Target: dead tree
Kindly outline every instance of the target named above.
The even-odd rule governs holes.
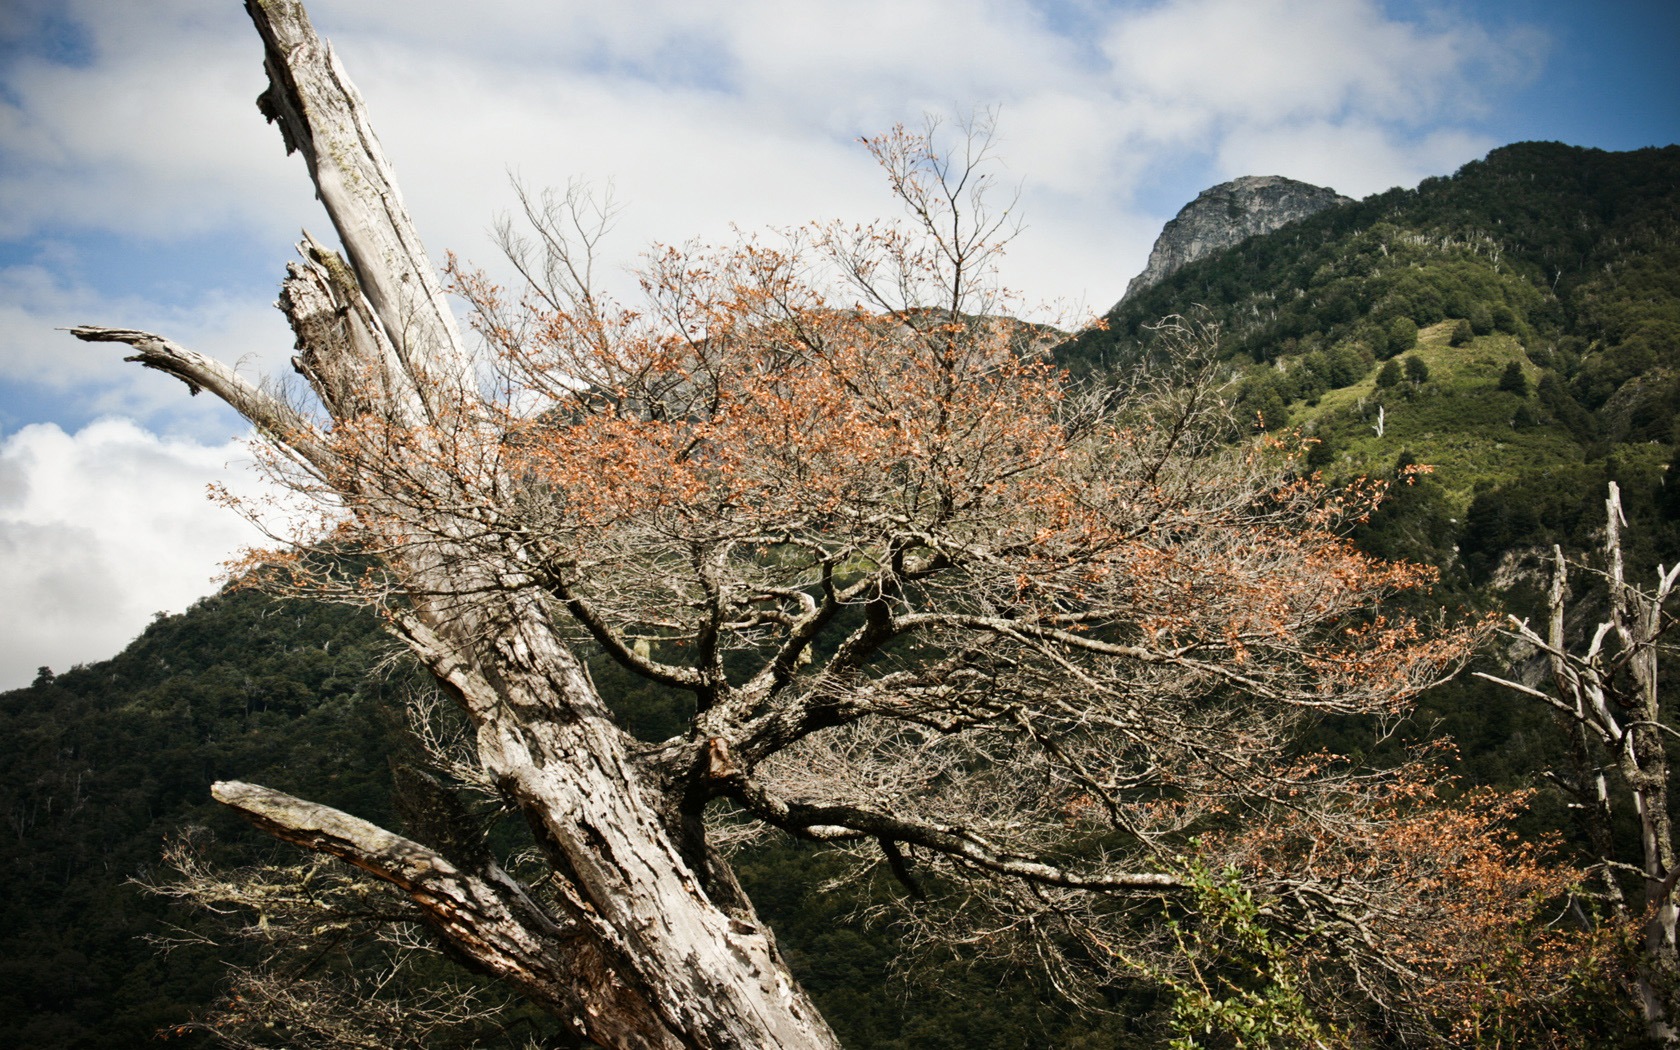
[[[1479,672],[1478,676],[1548,704],[1568,736],[1574,776],[1567,785],[1581,813],[1602,896],[1617,921],[1640,929],[1642,965],[1638,983],[1639,1004],[1651,1037],[1668,1045],[1680,1040],[1674,1021],[1680,1001],[1680,954],[1677,950],[1675,886],[1680,870],[1676,868],[1669,798],[1670,762],[1664,735],[1676,732],[1664,718],[1658,691],[1658,658],[1674,618],[1668,607],[1680,578],[1680,565],[1658,569],[1655,589],[1646,592],[1626,579],[1621,536],[1626,523],[1616,482],[1609,483],[1602,577],[1607,589],[1605,616],[1584,639],[1570,642],[1567,602],[1570,596],[1568,565],[1561,548],[1555,545],[1544,636],[1526,621],[1511,617],[1510,635],[1544,655],[1551,679],[1550,691]],[[1640,828],[1639,863],[1629,865],[1615,844],[1612,817],[1618,793],[1630,804]],[[1627,900],[1622,879],[1636,875],[1640,888],[1637,906]]]
[[[470,873],[425,847],[333,810],[248,784],[219,783],[214,795],[280,838],[340,857],[406,889],[465,955],[613,1047],[835,1046],[833,1038],[729,878],[708,877],[705,857],[686,856],[672,830],[683,825],[672,795],[654,782],[553,626],[550,604],[535,586],[506,585],[531,573],[515,537],[489,545],[450,522],[434,537],[391,552],[411,600],[396,612],[395,629],[476,722],[483,763],[527,815],[567,881],[571,907],[559,915],[543,908],[496,866]],[[346,253],[344,257],[310,241],[288,273],[280,301],[298,336],[297,364],[331,416],[335,431],[368,423],[415,435],[485,427],[472,361],[353,87],[296,2],[254,0],[246,6],[264,40],[270,85],[258,105],[305,161]],[[406,499],[346,453],[347,442],[216,362],[145,332],[77,329],[80,338],[129,343],[137,360],[223,398],[311,475],[342,490],[348,504],[376,513]],[[436,442],[401,461],[408,483],[443,494],[456,488],[443,465],[429,461]]]
[[[279,295],[319,411],[289,405],[200,354],[145,331],[84,327],[80,339],[129,344],[136,361],[224,399],[253,424],[289,483],[329,508],[335,531],[297,542],[358,550],[375,567],[344,577],[342,561],[273,555],[283,582],[374,604],[472,725],[477,781],[525,819],[549,872],[523,883],[491,859],[457,857],[329,808],[246,783],[218,783],[214,795],[278,838],[340,858],[401,890],[455,951],[608,1047],[801,1048],[837,1045],[744,896],[707,826],[707,808],[724,799],[756,825],[853,850],[957,910],[927,912],[924,931],[1046,961],[1066,988],[1171,969],[1168,905],[1182,916],[1188,865],[1240,871],[1304,966],[1355,976],[1321,983],[1330,1010],[1355,998],[1396,1016],[1458,978],[1417,943],[1447,938],[1466,906],[1518,923],[1540,890],[1511,878],[1445,910],[1458,858],[1489,850],[1432,851],[1433,833],[1384,834],[1420,808],[1416,775],[1301,757],[1298,736],[1324,717],[1402,714],[1414,694],[1460,666],[1473,635],[1382,612],[1389,595],[1430,582],[1427,570],[1362,557],[1341,534],[1372,505],[1376,490],[1329,492],[1274,443],[1235,444],[1211,382],[1135,385],[1123,395],[1070,391],[1043,351],[1055,333],[1002,319],[990,274],[1009,216],[984,209],[984,135],[952,157],[901,131],[870,142],[911,217],[909,227],[821,227],[729,250],[656,252],[644,276],[648,303],[625,308],[590,287],[563,220],[533,205],[540,244],[508,243],[532,284],[515,297],[457,271],[488,355],[476,358],[459,331],[353,88],[294,0],[249,0],[270,76],[259,106],[305,161],[345,253],[306,238]],[[681,735],[641,744],[616,724],[579,655],[590,651],[693,699],[696,712]],[[1282,845],[1314,839],[1310,864]],[[1177,327],[1186,354],[1204,335]]]

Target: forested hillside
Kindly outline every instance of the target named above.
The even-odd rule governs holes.
[[[45,667],[30,688],[0,694],[0,790],[8,831],[0,861],[6,892],[0,896],[0,1042],[10,1046],[97,1047],[146,1045],[158,1029],[184,1020],[216,995],[223,977],[216,953],[189,947],[163,958],[146,938],[168,935],[170,923],[196,920],[141,893],[133,880],[158,874],[165,840],[195,826],[257,843],[207,796],[209,782],[234,775],[311,790],[379,814],[390,812],[390,780],[384,756],[394,723],[379,663],[390,647],[367,612],[280,602],[249,591],[207,599],[183,615],[158,618],[127,650],[111,660],[54,674]]]
[[[163,1035],[175,1046],[211,1046],[206,1035],[179,1028],[227,995],[227,965],[252,965],[257,956],[214,919],[146,891],[139,883],[169,881],[164,849],[188,836],[205,856],[227,867],[295,857],[208,800],[208,784],[233,776],[322,799],[413,833],[416,815],[393,802],[393,768],[422,758],[409,739],[402,704],[418,682],[369,611],[271,598],[247,589],[207,598],[183,614],[161,617],[114,659],[56,674],[44,668],[33,686],[0,694],[0,793],[9,831],[0,858],[0,975],[0,1046],[94,1049],[151,1047]],[[899,1050],[966,1050],[971,1047],[1102,1046],[1146,1045],[1151,997],[1133,1000],[1138,1017],[1084,1017],[1011,974],[950,957],[922,959],[914,982],[894,981],[897,951],[892,933],[858,914],[883,887],[828,885],[846,869],[816,851],[788,842],[756,849],[740,861],[740,877],[777,929],[803,980],[851,1046]],[[687,715],[680,694],[648,690],[599,658],[592,663],[626,725],[648,740],[665,736]],[[491,1026],[464,1025],[456,1039],[434,1037],[427,1046],[469,1046],[514,1019],[511,1035],[490,1045],[579,1046],[552,1024],[518,1013]],[[340,977],[369,960],[362,945],[344,942],[301,962],[291,979]]]
[[[1367,531],[1366,542],[1378,553],[1421,557],[1477,585],[1489,582],[1505,554],[1559,541],[1579,547],[1599,519],[1605,481],[1619,480],[1641,520],[1673,517],[1661,480],[1674,456],[1680,400],[1680,146],[1616,154],[1550,143],[1522,143],[1499,149],[1455,174],[1336,207],[1187,267],[1117,308],[1102,329],[1063,347],[1063,361],[1076,373],[1097,374],[1146,358],[1154,341],[1149,327],[1168,313],[1198,313],[1220,324],[1246,418],[1269,430],[1299,429],[1317,442],[1311,462],[1333,476],[1392,476],[1398,467],[1418,462],[1435,468],[1430,478]],[[1670,532],[1635,529],[1642,545],[1674,548]]]
[[[1374,475],[1397,480],[1387,505],[1356,533],[1369,552],[1435,564],[1444,582],[1421,602],[1461,610],[1534,609],[1544,583],[1534,554],[1553,542],[1584,551],[1602,525],[1606,482],[1623,487],[1635,573],[1680,553],[1680,485],[1664,484],[1680,438],[1680,147],[1618,155],[1532,142],[1505,148],[1449,177],[1340,206],[1192,265],[1126,302],[1106,327],[1062,348],[1063,364],[1093,382],[1161,350],[1150,327],[1164,315],[1199,312],[1223,326],[1222,354],[1246,425],[1308,437],[1308,463],[1334,478]],[[417,680],[368,612],[232,591],[158,621],[112,661],[41,675],[31,687],[0,695],[0,800],[7,816],[0,915],[0,1044],[45,1047],[140,1047],[217,997],[227,961],[247,961],[240,948],[206,944],[207,918],[141,890],[133,880],[157,879],[165,841],[190,832],[222,863],[290,855],[208,802],[209,783],[233,777],[282,789],[399,829],[423,819],[393,799],[394,766],[419,761],[400,710]],[[920,959],[908,983],[881,988],[896,952],[892,929],[859,916],[873,896],[907,892],[885,875],[877,884],[834,883],[844,870],[813,850],[784,841],[740,855],[736,865],[749,894],[774,927],[793,968],[847,1045],[862,1049],[1163,1046],[1160,1005],[1145,988],[1111,1015],[1050,1006],[1020,972],[970,966],[959,950]],[[1458,742],[1463,782],[1547,788],[1541,773],[1561,749],[1542,710],[1491,686],[1462,680],[1426,696],[1421,713],[1380,747],[1446,734]],[[599,658],[589,668],[621,722],[646,740],[667,736],[691,713],[689,695],[645,686]],[[1572,831],[1564,799],[1543,789],[1522,823],[1525,832]],[[354,968],[359,945],[338,943],[302,964],[330,974]],[[1351,753],[1365,744],[1347,724],[1327,725],[1316,745]],[[521,1015],[516,1038],[576,1046],[556,1030]],[[148,938],[184,941],[166,956]]]

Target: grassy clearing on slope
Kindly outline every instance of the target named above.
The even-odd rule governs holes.
[[[1513,336],[1495,333],[1456,347],[1450,345],[1451,320],[1422,330],[1417,347],[1404,356],[1417,356],[1430,370],[1423,383],[1404,382],[1384,390],[1376,386],[1377,369],[1350,386],[1326,393],[1314,404],[1295,405],[1291,422],[1327,444],[1331,455],[1324,469],[1335,475],[1387,473],[1404,452],[1417,462],[1434,465],[1436,478],[1460,510],[1467,506],[1478,484],[1498,484],[1515,478],[1539,462],[1580,462],[1580,448],[1567,434],[1535,425],[1534,395],[1520,396],[1496,388],[1510,361],[1520,363],[1532,391],[1540,375]],[[1382,434],[1376,433],[1380,414]]]

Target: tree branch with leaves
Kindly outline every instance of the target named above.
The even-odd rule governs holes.
[[[1389,598],[1430,584],[1428,569],[1362,556],[1344,536],[1380,499],[1380,486],[1330,490],[1281,441],[1237,441],[1213,370],[1139,377],[1117,390],[1073,388],[1048,356],[1061,332],[1011,319],[995,273],[1013,214],[986,210],[988,133],[976,128],[950,153],[902,129],[868,142],[909,214],[908,224],[818,225],[725,248],[656,248],[640,276],[644,300],[627,306],[588,284],[609,208],[525,197],[535,239],[502,235],[530,287],[511,294],[458,264],[448,275],[470,308],[482,353],[461,337],[349,80],[292,0],[250,0],[271,75],[261,106],[307,163],[346,254],[306,240],[281,292],[316,408],[288,409],[230,383],[222,367],[146,333],[83,327],[78,337],[136,345],[142,362],[222,397],[252,420],[279,476],[321,503],[332,527],[265,556],[274,585],[373,604],[470,725],[475,771],[463,778],[524,819],[544,873],[535,879],[249,785],[218,784],[217,796],[281,839],[345,859],[414,902],[414,916],[476,968],[501,980],[607,1047],[834,1047],[835,1040],[741,890],[712,829],[717,814],[883,859],[903,885],[923,887],[924,930],[1029,947],[1070,993],[1162,969],[1173,956],[1167,921],[1197,908],[1188,862],[1227,866],[1292,936],[1336,944],[1313,963],[1395,978],[1417,973],[1373,914],[1422,939],[1427,915],[1391,901],[1399,867],[1387,860],[1316,876],[1303,858],[1255,845],[1302,823],[1381,860],[1345,828],[1382,824],[1354,787],[1402,782],[1400,772],[1301,762],[1301,736],[1329,717],[1401,718],[1418,692],[1459,669],[1479,632],[1389,611]],[[590,653],[695,700],[689,724],[669,740],[638,741],[619,725],[585,667]],[[1340,1018],[1354,998],[1380,1013],[1410,1002],[1362,979],[1321,1007]],[[1211,359],[1212,331],[1170,320],[1165,332],[1190,354]],[[939,903],[962,898],[983,923],[964,932]]]

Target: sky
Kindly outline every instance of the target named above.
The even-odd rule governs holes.
[[[312,0],[309,11],[361,90],[411,211],[435,260],[449,250],[500,275],[489,230],[515,205],[514,183],[563,189],[576,179],[611,193],[621,210],[603,254],[608,282],[628,290],[636,261],[652,243],[729,242],[735,231],[894,214],[884,181],[856,140],[894,126],[995,113],[1001,180],[1018,188],[1021,231],[1004,262],[1003,281],[1048,313],[1099,314],[1143,266],[1158,229],[1203,188],[1242,175],[1285,175],[1359,197],[1448,172],[1502,144],[1534,138],[1620,151],[1680,141],[1680,6],[1669,2],[1323,0],[479,0]],[[160,612],[177,612],[216,588],[221,562],[261,537],[204,493],[213,482],[258,495],[240,421],[225,407],[58,330],[79,323],[145,328],[261,375],[287,371],[292,339],[271,303],[300,230],[331,234],[303,170],[252,104],[265,85],[259,40],[234,0],[0,0],[0,689],[27,684],[41,665],[59,669],[112,656]]]

